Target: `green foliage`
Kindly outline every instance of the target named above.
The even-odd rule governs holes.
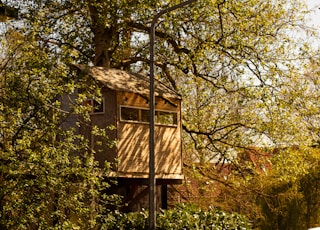
[[[18,0],[14,1],[1,1],[1,7],[16,7],[22,9],[24,19],[19,26],[19,31],[14,34],[7,30],[12,39],[2,39],[0,73],[0,108],[1,200],[3,228],[24,228],[28,225],[50,226],[47,220],[67,228],[82,226],[82,219],[90,219],[93,226],[97,220],[93,211],[101,214],[100,207],[90,208],[83,200],[98,197],[102,172],[98,169],[92,157],[93,151],[83,137],[75,134],[76,127],[61,130],[62,124],[73,115],[82,115],[86,121],[91,117],[81,104],[89,95],[82,95],[70,106],[72,113],[67,113],[59,100],[65,94],[71,96],[75,87],[84,87],[85,79],[77,79],[70,70],[71,63],[83,63],[131,70],[135,72],[148,73],[149,55],[149,24],[155,12],[181,1],[157,1],[143,0],[139,1],[65,0]],[[311,65],[306,61],[315,54],[312,46],[305,38],[291,35],[304,30],[310,39],[316,33],[305,26],[306,9],[302,0],[284,0],[272,1],[258,0],[236,1],[200,0],[190,6],[164,15],[156,27],[156,77],[183,95],[182,115],[184,134],[184,151],[188,165],[199,161],[201,171],[193,172],[198,177],[211,178],[211,162],[231,162],[236,165],[235,153],[251,146],[265,147],[298,144],[308,145],[319,142],[319,97],[318,70],[305,76],[303,70]],[[276,207],[292,201],[292,207],[304,207],[296,203],[304,193],[297,183],[306,174],[305,182],[312,183],[317,174],[306,168],[304,173],[296,173],[296,167],[288,168],[283,166],[297,165],[294,160],[282,157],[275,160],[274,172],[263,178],[247,178],[238,183],[237,192],[230,199],[245,197],[246,200],[261,201]],[[253,216],[261,210],[249,202],[234,202],[233,206],[249,205],[244,208],[247,214],[251,210]],[[49,199],[57,200],[58,207],[51,216]],[[276,204],[257,196],[261,194],[268,198],[269,193],[276,196]],[[83,216],[75,221],[60,209]],[[98,93],[94,86],[87,88],[92,99]],[[85,157],[70,158],[70,153],[83,152]],[[286,210],[273,208],[270,213],[278,215]],[[249,186],[260,193],[249,192],[245,190]],[[50,195],[54,192],[60,194],[57,198]],[[286,201],[282,194],[290,195]],[[100,202],[91,202],[95,206]]]
[[[207,211],[202,210],[193,205],[187,205],[179,204],[176,208],[168,210],[163,210],[157,214],[157,229],[162,230],[175,229],[179,230],[188,229],[195,229],[202,230],[211,229],[215,230],[230,229],[238,230],[251,229],[249,221],[245,217],[235,213],[230,214],[214,208],[212,208]],[[120,230],[133,229],[139,230],[148,229],[148,212],[144,211],[137,213],[127,213],[114,212],[112,216],[112,221],[110,221],[111,214],[108,216],[108,220],[102,227],[106,229]]]
[[[135,212],[129,213],[124,213],[117,211],[113,212],[107,214],[109,215],[104,216],[103,221],[101,227],[102,229],[123,230],[141,230],[148,229],[148,213],[145,211],[138,212],[134,213]]]
[[[306,25],[307,10],[303,1],[293,0],[266,1],[262,0],[235,1],[201,0],[188,6],[166,14],[159,21],[156,33],[157,41],[155,45],[156,77],[181,93],[183,97],[183,127],[186,132],[184,140],[188,158],[202,162],[218,158],[220,161],[231,160],[233,152],[251,145],[273,144],[286,143],[311,142],[314,137],[306,112],[311,108],[318,114],[318,108],[310,105],[317,103],[317,96],[311,97],[304,95],[310,84],[302,75],[301,69],[307,66],[309,58],[313,56],[314,51],[302,34],[308,34],[308,38],[312,39],[315,32]],[[22,0],[14,3],[25,10],[25,28],[34,35],[51,56],[58,58],[60,63],[83,63],[130,70],[135,72],[148,73],[149,57],[149,24],[155,12],[173,5],[179,1],[154,1],[146,0],[131,2],[126,1],[76,0],[50,1]],[[300,32],[302,37],[291,35]],[[5,5],[12,6],[9,0]]]
[[[320,194],[320,163],[318,159],[317,162],[310,170],[309,168],[308,173],[304,174],[299,181],[299,191],[301,194],[304,202],[303,205],[304,212],[302,213],[305,226],[311,227],[315,227],[316,224],[319,224],[320,220],[320,198],[319,200]]]
[[[265,160],[265,156],[261,156],[269,165],[265,171],[259,170],[259,164],[257,160],[255,165],[252,169],[253,174],[247,175],[244,179],[241,174],[233,177],[233,190],[224,191],[226,198],[223,205],[228,205],[229,210],[236,210],[253,221],[254,227],[261,229],[306,229],[317,226],[320,220],[319,171],[320,160],[318,148],[304,148],[293,147],[274,151],[273,156],[269,155]]]
[[[319,149],[308,148],[299,148],[289,148],[282,151],[275,158],[274,166],[270,173],[271,175],[267,177],[271,182],[265,183],[265,193],[270,194],[270,198],[265,197],[262,202],[263,208],[262,210],[266,213],[267,221],[262,222],[266,229],[272,229],[270,222],[274,223],[273,228],[278,225],[278,229],[296,229],[309,228],[320,221],[320,215],[319,208],[320,202],[318,189],[319,175],[318,171],[320,162],[319,153]],[[274,200],[270,200],[272,196]]]
[[[157,223],[159,223],[158,228],[163,230],[168,229],[216,229],[214,230],[223,229],[251,229],[249,221],[243,216],[239,215],[235,213],[230,214],[215,208],[211,208],[207,211],[204,211],[192,205],[180,205],[176,208],[171,210],[166,210],[158,215]]]
[[[24,36],[15,31],[7,32],[7,38],[2,41],[6,46],[2,53],[3,57],[0,68],[0,225],[0,229],[88,229],[98,224],[100,214],[105,212],[107,205],[116,204],[117,196],[107,196],[102,193],[110,186],[103,180],[110,168],[100,169],[94,158],[93,152],[85,138],[75,131],[76,127],[67,124],[70,119],[88,115],[81,103],[71,102],[64,102],[62,98],[66,96],[72,97],[74,88],[81,88],[85,79],[81,79],[72,73],[66,64],[59,63],[59,59],[51,54],[28,34]],[[92,85],[92,90],[88,90],[87,94],[98,94]],[[71,109],[65,109],[67,105]]]

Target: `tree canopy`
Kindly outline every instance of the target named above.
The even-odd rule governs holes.
[[[306,26],[305,21],[307,9],[303,1],[293,0],[270,1],[250,0],[237,2],[225,0],[210,1],[201,0],[185,8],[180,9],[163,16],[156,27],[156,47],[155,56],[157,77],[184,95],[184,128],[190,137],[202,135],[206,141],[209,152],[223,152],[231,147],[238,146],[248,146],[253,139],[261,139],[281,143],[284,137],[291,141],[304,124],[296,121],[299,117],[294,111],[292,102],[301,96],[307,86],[301,76],[305,61],[315,55],[303,35],[311,36],[314,32]],[[148,73],[149,53],[148,35],[151,20],[154,14],[160,10],[178,2],[171,1],[98,1],[67,0],[63,1],[18,1],[26,18],[24,22],[28,32],[32,31],[40,46],[48,49],[51,55],[58,55],[61,63],[73,62],[132,70],[138,72]],[[193,119],[199,119],[202,125],[198,125]],[[7,1],[8,6],[13,2]],[[300,85],[299,91],[296,86]]]
[[[238,151],[252,147],[289,146],[298,144],[313,145],[319,142],[319,127],[314,127],[319,118],[319,108],[317,104],[319,100],[318,71],[307,73],[306,69],[317,64],[317,56],[311,39],[317,33],[306,25],[307,8],[302,0],[280,0],[276,1],[254,0],[199,0],[190,6],[169,13],[161,17],[156,27],[155,60],[157,78],[183,95],[183,107],[184,151],[186,160],[203,164],[231,161],[237,163],[235,157]],[[76,83],[69,67],[76,63],[123,69],[148,75],[149,55],[149,37],[150,23],[155,13],[180,2],[145,0],[128,1],[116,0],[107,1],[103,0],[2,0],[1,9],[19,9],[16,22],[2,33],[3,38],[1,58],[1,92],[0,115],[1,123],[0,146],[3,161],[12,154],[14,159],[28,156],[42,164],[41,169],[48,168],[44,163],[54,161],[66,163],[66,167],[73,163],[54,156],[62,151],[66,155],[82,146],[72,146],[75,137],[70,136],[71,141],[54,143],[53,138],[59,132],[65,116],[56,98],[61,95],[72,91]],[[33,165],[28,163],[21,169],[33,171]],[[31,150],[27,155],[22,155],[26,150]]]

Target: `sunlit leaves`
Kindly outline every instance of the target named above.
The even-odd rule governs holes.
[[[239,151],[255,146],[263,147],[285,146],[295,144],[309,145],[319,141],[319,128],[317,124],[319,117],[319,97],[317,61],[311,63],[305,62],[314,55],[313,44],[308,43],[313,37],[314,31],[305,26],[306,9],[303,2],[298,0],[281,0],[277,1],[249,0],[234,1],[228,0],[200,0],[189,6],[164,15],[159,20],[156,26],[155,59],[157,78],[181,93],[183,97],[182,120],[183,118],[185,159],[210,165],[212,163],[233,161]],[[7,68],[1,63],[1,73],[5,73],[9,81],[1,79],[1,83],[14,88],[21,88],[23,92],[11,90],[7,103],[13,108],[0,108],[7,113],[0,114],[0,119],[10,134],[10,128],[25,123],[28,130],[20,137],[48,135],[42,130],[51,131],[60,120],[58,116],[41,116],[59,111],[59,115],[69,116],[49,105],[57,101],[54,96],[56,92],[71,92],[76,85],[85,83],[73,81],[68,69],[70,64],[83,63],[91,65],[101,59],[102,65],[145,73],[149,73],[149,39],[150,23],[155,13],[181,1],[113,1],[91,0],[33,1],[17,1],[20,7],[25,7],[26,15],[24,35],[28,35],[27,39],[19,33],[15,34],[26,58]],[[80,93],[79,97],[71,107],[72,111],[78,113],[89,112],[82,104],[88,95]],[[4,47],[9,55],[16,47],[8,42]],[[38,103],[46,106],[42,107],[41,113],[32,113]],[[31,145],[26,138],[18,146],[25,148]],[[304,69],[311,65],[314,70],[304,76]],[[14,134],[13,130],[5,144],[9,147]],[[37,125],[48,124],[35,133]],[[24,43],[29,37],[34,39],[32,43]],[[91,97],[95,88],[89,88]],[[23,101],[28,101],[30,105],[24,106]],[[66,145],[70,150],[77,147]],[[20,109],[14,110],[14,105]],[[16,114],[16,120],[11,117]]]
[[[77,126],[71,127],[64,123],[72,116],[88,115],[88,111],[75,109],[82,105],[71,100],[63,101],[63,97],[72,97],[75,89],[83,87],[85,80],[78,76],[77,81],[74,74],[59,56],[54,55],[31,34],[24,34],[14,31],[7,31],[2,53],[2,63],[0,71],[0,159],[0,228],[5,229],[24,229],[28,228],[51,229],[68,227],[73,228],[89,228],[97,224],[100,212],[106,207],[97,202],[95,204],[88,202],[98,198],[105,204],[112,202],[107,196],[100,196],[100,192],[107,187],[107,183],[102,182],[108,168],[104,169],[98,167],[87,141],[84,137],[75,132]],[[98,87],[93,85],[88,88],[88,95],[99,95]],[[107,134],[99,133],[102,138]]]

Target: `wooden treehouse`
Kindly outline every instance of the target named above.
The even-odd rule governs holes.
[[[101,93],[102,97],[101,102],[98,106],[95,106],[96,102],[92,100],[87,101],[86,103],[93,106],[91,117],[91,124],[80,126],[79,132],[85,135],[88,139],[96,153],[96,158],[102,166],[105,161],[112,162],[117,162],[110,175],[118,180],[118,185],[114,187],[112,192],[124,196],[126,211],[134,211],[144,208],[148,208],[148,191],[149,161],[149,78],[138,74],[129,73],[122,70],[99,67],[91,67],[76,65],[80,74],[86,74],[101,85]],[[182,169],[181,130],[181,98],[179,94],[157,81],[155,83],[155,124],[155,174],[157,186],[157,200],[158,208],[166,208],[167,202],[167,185],[181,183],[183,178]],[[112,148],[102,145],[96,145],[96,137],[91,134],[91,127],[95,125],[102,129],[111,125],[116,128],[112,130],[106,129],[109,138],[117,141],[117,146]]]

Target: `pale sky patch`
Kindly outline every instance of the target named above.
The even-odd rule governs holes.
[[[309,10],[311,10],[312,11],[310,17],[311,18],[311,22],[310,23],[312,24],[320,27],[320,0],[306,0],[306,2],[308,6]]]

